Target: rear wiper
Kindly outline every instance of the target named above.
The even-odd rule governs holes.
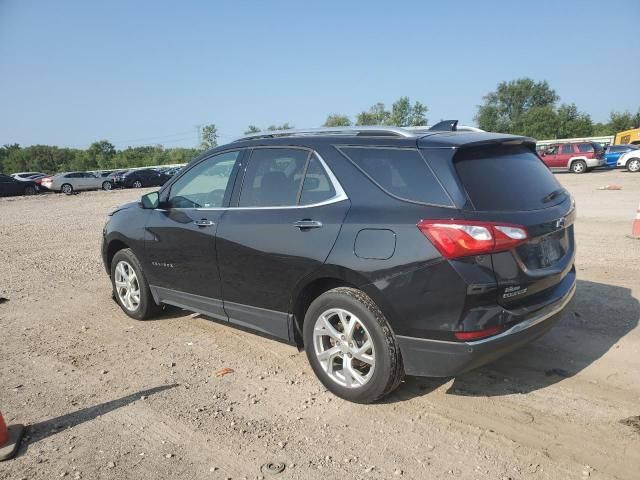
[[[550,193],[544,197],[542,198],[542,202],[545,203],[551,201],[557,197],[561,194],[566,194],[567,192],[564,188],[560,188]]]

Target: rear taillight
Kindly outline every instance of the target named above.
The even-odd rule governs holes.
[[[512,249],[529,238],[526,229],[520,226],[496,223],[459,220],[422,220],[416,225],[420,230],[434,245],[445,258],[450,259],[474,255],[485,254]]]
[[[458,332],[453,333],[458,340],[467,341],[476,340],[494,335],[501,331],[501,326],[495,326],[476,331]]]

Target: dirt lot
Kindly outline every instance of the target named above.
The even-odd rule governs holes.
[[[557,176],[577,199],[578,289],[575,302],[557,327],[539,341],[484,368],[449,380],[410,378],[384,403],[368,406],[352,405],[329,394],[315,379],[303,355],[291,347],[178,311],[152,322],[137,322],[125,316],[111,299],[109,282],[101,264],[99,253],[101,230],[109,209],[138,197],[141,191],[94,192],[71,196],[53,195],[0,200],[0,296],[10,300],[0,305],[0,407],[8,423],[28,423],[28,440],[14,461],[0,463],[0,478],[20,479],[83,478],[88,479],[259,478],[262,463],[285,462],[285,470],[274,479],[462,478],[467,479],[640,479],[640,422],[631,418],[640,414],[640,242],[627,238],[640,197],[640,175],[619,171]],[[599,191],[597,187],[609,183],[622,184],[622,191]],[[213,373],[226,366],[235,372],[218,379]]]

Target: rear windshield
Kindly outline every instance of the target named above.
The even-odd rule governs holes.
[[[468,196],[477,211],[521,211],[543,209],[562,202],[566,199],[566,192],[538,156],[526,147],[521,145],[513,146],[498,145],[461,149],[454,159],[455,168]]]

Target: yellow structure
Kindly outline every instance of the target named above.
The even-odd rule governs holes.
[[[615,135],[614,144],[640,144],[640,128],[632,129],[620,132]]]

